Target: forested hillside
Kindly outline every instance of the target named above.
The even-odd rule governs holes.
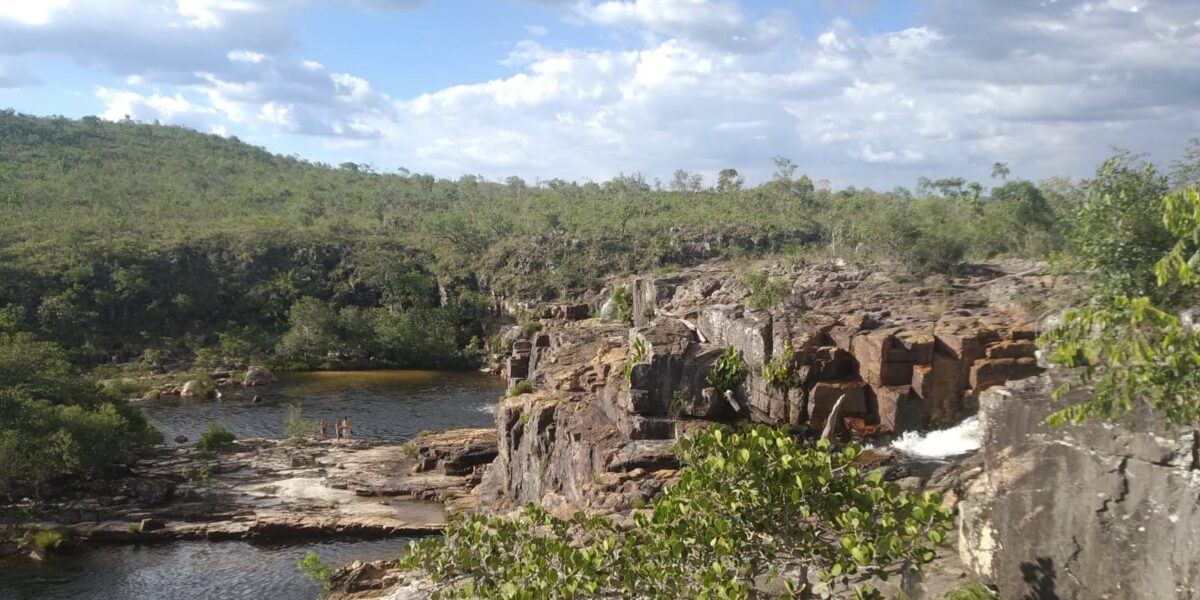
[[[0,287],[1,327],[27,331],[65,346],[75,362],[162,361],[243,362],[252,358],[315,367],[330,356],[398,365],[453,364],[473,337],[485,340],[492,297],[550,299],[598,283],[608,274],[662,269],[714,258],[760,257],[778,252],[798,261],[808,256],[895,260],[915,272],[952,271],[962,260],[1012,254],[1040,256],[1060,246],[1060,226],[1084,192],[1065,182],[993,181],[993,189],[958,179],[919,182],[917,191],[820,190],[788,160],[777,157],[775,179],[748,189],[731,169],[711,188],[698,176],[681,171],[665,186],[632,174],[603,182],[548,181],[535,186],[514,176],[501,184],[468,175],[453,181],[404,172],[380,173],[352,162],[335,167],[272,154],[238,141],[181,128],[126,122],[36,117],[0,112]]]

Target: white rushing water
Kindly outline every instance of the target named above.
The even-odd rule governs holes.
[[[954,427],[921,434],[914,432],[904,433],[901,438],[893,442],[892,446],[910,457],[928,459],[943,459],[968,453],[978,449],[981,444],[980,423],[978,417],[970,417]]]

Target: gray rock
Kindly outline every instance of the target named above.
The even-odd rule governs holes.
[[[1200,478],[1190,467],[1195,440],[1191,432],[1164,430],[1149,415],[1136,416],[1133,430],[1098,422],[1049,429],[1044,417],[1063,405],[1051,400],[1052,391],[1063,381],[1064,373],[1054,372],[983,392],[980,402],[984,472],[969,487],[961,505],[960,556],[978,575],[997,585],[1002,597],[1085,599],[1103,598],[1150,599],[1200,597]],[[1078,402],[1086,392],[1078,389],[1062,402]]]
[[[277,380],[276,376],[267,368],[260,366],[252,366],[248,368],[243,381],[243,385],[247,387],[251,387],[275,383]]]

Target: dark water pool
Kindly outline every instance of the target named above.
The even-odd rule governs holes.
[[[333,435],[333,421],[344,416],[350,417],[355,438],[404,441],[424,429],[432,431],[466,427],[488,427],[493,425],[495,407],[504,390],[504,383],[498,378],[475,372],[399,371],[367,371],[363,372],[321,372],[282,374],[278,384],[227,392],[222,400],[185,400],[174,398],[140,403],[152,423],[162,432],[168,444],[178,435],[184,435],[193,443],[211,422],[216,422],[243,438],[254,437],[281,438],[289,404],[300,405],[304,418],[330,421],[329,434]],[[253,403],[254,395],[260,396],[261,402]]]
[[[319,593],[319,585],[303,577],[295,565],[309,550],[317,553],[326,563],[341,564],[356,560],[392,559],[401,555],[409,540],[396,538],[382,541],[327,541],[302,545],[266,546],[240,542],[180,542],[150,545],[97,547],[85,552],[53,555],[46,563],[0,563],[0,600],[315,600]]]
[[[268,546],[239,542],[185,542],[132,546],[97,546],[82,552],[56,555],[44,563],[12,562],[0,563],[0,600],[313,600],[318,596],[319,586],[301,576],[295,565],[310,549],[331,565],[354,561],[398,558],[409,540],[403,538],[378,541],[331,540],[302,545]],[[141,403],[142,407],[169,443],[181,433],[194,442],[211,421],[219,423],[241,437],[281,437],[288,404],[301,405],[305,419],[333,419],[349,415],[357,438],[404,441],[422,430],[493,426],[495,407],[504,385],[498,379],[474,372],[374,371],[286,374],[278,384],[227,394],[223,400],[188,401],[173,399]],[[261,396],[261,403],[251,401],[255,394]]]

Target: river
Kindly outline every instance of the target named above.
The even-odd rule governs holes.
[[[184,542],[130,546],[99,546],[82,552],[53,555],[44,563],[12,563],[0,565],[0,600],[229,600],[241,598],[259,600],[312,600],[318,595],[318,585],[303,578],[294,565],[311,549],[329,564],[398,557],[408,540],[402,538],[376,541],[330,540],[302,545],[268,546],[239,542]],[[400,441],[426,430],[493,426],[495,406],[504,388],[500,380],[475,372],[376,371],[283,374],[277,384],[226,394],[222,401],[166,399],[141,403],[149,419],[162,431],[168,444],[179,434],[194,442],[210,422],[219,423],[240,437],[280,438],[288,404],[300,405],[305,418],[320,420],[349,416],[357,438]]]

